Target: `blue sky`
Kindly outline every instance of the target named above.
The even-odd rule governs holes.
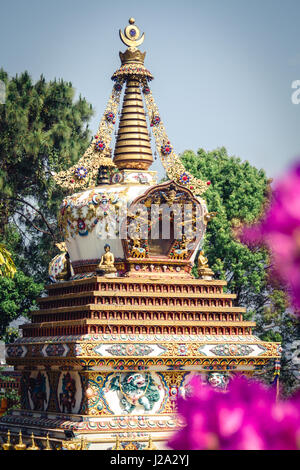
[[[265,168],[269,177],[278,177],[300,153],[300,106],[292,103],[292,82],[300,78],[300,59],[299,28],[300,0],[163,0],[141,1],[65,0],[0,0],[0,65],[12,76],[27,69],[35,80],[42,74],[48,79],[60,78],[71,81],[77,92],[93,104],[96,112],[90,126],[95,132],[112,88],[111,75],[120,65],[118,53],[126,48],[120,41],[118,31],[128,25],[128,18],[133,16],[146,38],[140,50],[147,51],[145,63],[155,77],[151,87],[171,141],[177,152],[202,147],[208,151],[224,145],[230,154],[238,156],[259,168]],[[153,169],[161,169],[157,162]]]

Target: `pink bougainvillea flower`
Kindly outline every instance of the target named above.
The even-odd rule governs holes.
[[[284,176],[275,184],[270,205],[264,217],[258,224],[245,228],[240,236],[240,240],[250,246],[254,244],[265,244],[269,249],[271,253],[273,267],[274,271],[278,277],[286,286],[292,302],[298,312],[300,308],[300,161]]]
[[[179,450],[300,450],[300,396],[286,401],[275,401],[274,390],[267,387],[257,381],[247,379],[243,377],[237,377],[230,382],[227,392],[218,391],[210,386],[203,383],[198,376],[191,380],[190,385],[192,391],[187,399],[180,397],[178,401],[178,412],[185,422],[185,426],[173,436],[169,443],[169,447]]]

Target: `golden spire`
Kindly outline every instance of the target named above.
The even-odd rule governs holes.
[[[147,446],[146,445],[145,450],[157,450],[156,446],[153,443],[152,439],[152,435],[150,434],[149,433],[149,438]]]
[[[50,445],[49,437],[49,433],[47,433],[46,442],[46,446],[44,450],[48,450],[46,451],[52,450],[51,446]]]
[[[115,446],[111,449],[114,450],[123,450],[123,449],[120,443],[120,439],[118,434],[116,435],[116,439]]]
[[[140,29],[135,25],[135,19],[130,17],[128,26],[124,30],[124,34],[120,29],[120,37],[122,42],[129,47],[124,53],[120,52],[120,56],[122,65],[119,70],[115,72],[112,79],[116,81],[122,80],[126,82],[126,86],[121,116],[114,154],[114,161],[119,169],[132,169],[147,170],[153,161],[153,157],[152,152],[145,113],[144,105],[140,87],[145,85],[147,81],[153,78],[151,74],[143,65],[146,52],[143,53],[136,48],[144,42],[144,32],[141,37]]]
[[[3,451],[4,450],[6,451],[13,450],[13,445],[11,444],[10,437],[10,432],[8,429],[7,436],[7,442],[2,444]]]
[[[32,442],[31,446],[26,449],[32,451],[36,451],[40,450],[38,446],[36,446],[34,439],[34,435],[32,432],[31,436],[31,440]]]
[[[119,126],[118,135],[116,141],[114,156],[114,161],[119,169],[138,169],[147,170],[153,161],[153,158],[143,102],[140,89],[140,85],[138,79],[134,79],[128,78],[125,93]]]
[[[19,436],[19,443],[14,446],[15,450],[26,450],[26,445],[23,443],[22,438],[22,433],[20,429]]]
[[[80,450],[87,450],[88,444],[87,439],[82,436],[80,440]]]

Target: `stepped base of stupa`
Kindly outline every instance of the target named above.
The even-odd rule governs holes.
[[[121,277],[110,279],[98,276],[82,279],[56,283],[48,286],[49,295],[37,300],[41,308],[32,315],[32,322],[22,326],[24,336],[6,347],[7,362],[22,374],[21,382],[22,410],[14,411],[0,420],[0,433],[3,439],[8,429],[14,437],[22,430],[23,441],[33,433],[41,448],[48,433],[51,447],[74,445],[83,439],[89,449],[107,449],[117,446],[142,449],[150,445],[164,450],[172,433],[182,425],[176,415],[176,401],[179,395],[188,396],[190,379],[196,374],[212,385],[225,390],[229,379],[238,373],[253,376],[262,374],[265,367],[280,356],[280,344],[261,341],[250,332],[255,323],[242,320],[243,309],[234,305],[235,295],[222,292],[226,285],[225,281],[170,277],[158,278]]]
[[[4,442],[8,430],[10,430],[11,440],[18,442],[20,429],[24,443],[29,443],[33,432],[36,444],[41,450],[45,449],[47,436],[52,449],[76,450],[76,448],[72,449],[72,445],[77,445],[84,441],[84,450],[152,450],[156,449],[161,450],[168,448],[167,443],[172,435],[182,424],[176,414],[172,413],[162,415],[158,414],[144,415],[134,415],[107,417],[95,417],[79,415],[71,415],[37,411],[15,410],[1,420],[0,429],[0,439]]]

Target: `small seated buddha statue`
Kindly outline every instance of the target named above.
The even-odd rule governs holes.
[[[65,242],[55,244],[58,249],[59,249],[61,253],[57,255],[53,258],[49,264],[49,269],[48,271],[50,279],[53,282],[62,281],[66,281],[70,279],[74,274],[70,258]]]
[[[102,274],[109,274],[114,273],[118,270],[114,267],[114,256],[112,252],[110,250],[110,246],[111,245],[107,244],[104,246],[105,252],[102,256],[99,264],[98,265],[96,272]]]
[[[211,280],[214,274],[213,272],[209,267],[208,263],[208,259],[204,254],[203,250],[202,249],[199,253],[198,260],[198,275],[200,279],[204,279]]]
[[[199,254],[198,261],[198,268],[204,268],[208,266],[208,258],[203,254],[205,253],[201,250]]]
[[[71,266],[70,257],[68,252],[65,252],[65,255],[63,261],[63,267],[62,271],[58,274],[57,273],[56,279],[59,280],[65,280],[65,281],[69,280],[72,274]]]

